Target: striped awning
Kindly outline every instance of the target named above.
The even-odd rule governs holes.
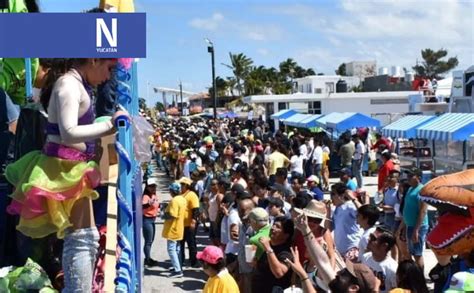
[[[382,128],[382,132],[384,136],[395,138],[412,138],[416,137],[416,129],[421,126],[430,121],[436,118],[436,116],[416,115],[408,115]]]
[[[322,117],[324,115],[320,115],[310,115],[309,117],[302,120],[298,123],[298,127],[308,129],[317,127],[318,125],[316,122],[316,120]]]
[[[285,109],[287,110],[282,110],[270,116],[271,119],[275,119],[282,120],[287,118],[295,114],[298,114],[298,112],[292,109]]]
[[[381,125],[380,121],[361,113],[351,112],[344,112],[326,121],[326,127],[334,129],[340,132],[355,128],[362,127],[380,127]]]
[[[298,124],[301,121],[308,118],[313,115],[306,114],[302,114],[298,113],[298,114],[293,115],[283,120],[282,120],[284,124],[288,126],[299,127]]]
[[[446,113],[432,120],[418,128],[417,129],[417,137],[422,138],[441,141],[460,141],[469,140],[470,136],[474,134],[474,114],[470,113]]]

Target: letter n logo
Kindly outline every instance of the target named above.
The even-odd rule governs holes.
[[[103,18],[97,18],[96,21],[96,47],[102,47],[102,35],[104,35],[108,42],[110,47],[117,47],[117,20],[116,18],[112,18],[112,32],[110,31]]]

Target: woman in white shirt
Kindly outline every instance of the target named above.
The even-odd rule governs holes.
[[[303,163],[305,158],[304,156],[300,154],[300,149],[295,147],[292,152],[293,152],[293,154],[290,159],[291,164],[290,166],[290,170],[292,177],[297,174],[302,176],[303,174]]]

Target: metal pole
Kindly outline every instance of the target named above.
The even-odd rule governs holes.
[[[180,89],[180,93],[181,107],[181,115],[184,116],[184,111],[183,96],[182,87],[182,83],[181,80],[179,85]]]
[[[215,67],[214,48],[212,45],[211,57],[212,59],[212,75],[213,83],[212,81],[213,91],[213,96],[214,114],[214,119],[217,119],[217,97],[216,86]]]

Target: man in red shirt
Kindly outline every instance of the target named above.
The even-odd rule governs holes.
[[[371,149],[373,150],[382,151],[379,149],[381,145],[385,145],[386,150],[391,148],[391,144],[389,140],[382,136],[381,134],[377,133],[375,136],[377,140],[375,144],[373,145]]]
[[[391,153],[387,151],[381,154],[382,165],[379,170],[378,175],[378,190],[379,192],[383,191],[386,179],[390,176],[390,171],[394,170],[394,165],[391,159]]]

